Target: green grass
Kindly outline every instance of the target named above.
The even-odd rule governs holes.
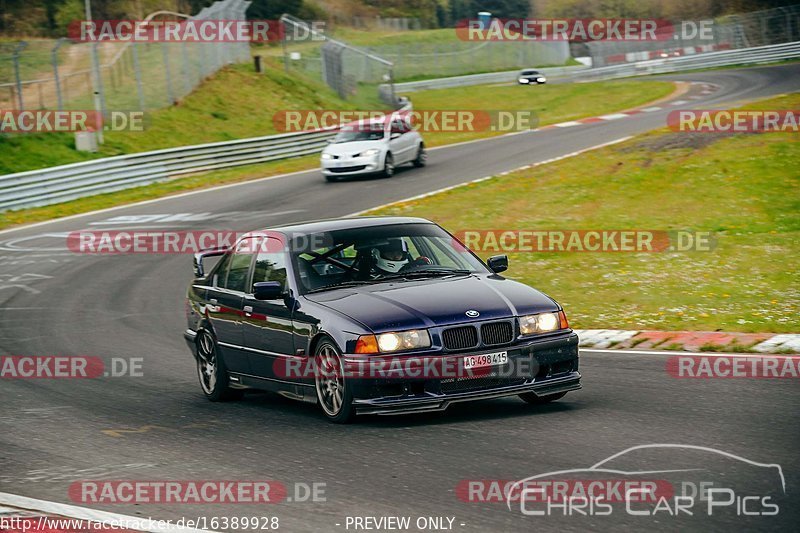
[[[553,85],[542,85],[533,87],[514,85],[493,86],[489,85],[422,91],[408,94],[416,110],[442,110],[447,109],[470,110],[485,110],[491,106],[491,110],[520,110],[531,111],[538,119],[539,126],[609,113],[639,106],[668,95],[676,89],[672,83],[648,80],[627,80],[595,83],[577,83]],[[506,132],[427,132],[424,136],[428,145],[434,146],[501,134]]]
[[[458,43],[462,42],[453,28],[432,29],[428,30],[397,31],[365,30],[343,27],[336,28],[331,37],[358,46],[405,45]]]
[[[359,104],[343,101],[328,88],[314,84],[302,78],[286,76],[276,64],[271,63],[262,75],[254,73],[250,64],[231,66],[205,81],[198,89],[175,106],[162,110],[146,113],[144,132],[105,132],[105,143],[97,154],[74,151],[74,138],[72,134],[0,135],[0,175],[102,157],[194,144],[232,140],[278,133],[272,124],[272,117],[278,110],[295,109],[352,109]],[[376,100],[361,103],[370,108],[383,108]]]
[[[416,201],[397,204],[373,213],[427,217],[456,232],[465,229],[635,229],[712,231],[718,244],[711,252],[619,253],[511,253],[509,276],[539,288],[563,303],[574,328],[596,328],[741,331],[746,332],[800,332],[800,274],[795,264],[800,251],[800,146],[795,133],[719,136],[660,131],[565,160],[476,183]],[[799,93],[748,106],[759,109],[796,109],[800,102]]]

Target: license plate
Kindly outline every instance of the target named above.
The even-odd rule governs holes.
[[[499,352],[484,354],[467,356],[463,358],[464,364],[464,369],[469,369],[485,367],[500,366],[506,364],[508,361],[508,356],[506,351]]]

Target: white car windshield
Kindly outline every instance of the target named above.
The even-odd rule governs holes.
[[[372,126],[356,126],[358,127],[349,126],[342,129],[336,136],[333,141],[335,143],[340,143],[360,141],[365,141],[380,140],[384,138],[383,125],[374,125]]]

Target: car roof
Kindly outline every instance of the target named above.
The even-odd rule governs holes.
[[[369,216],[328,219],[317,220],[294,224],[270,227],[248,233],[254,235],[261,233],[270,231],[286,234],[309,234],[340,230],[400,224],[435,224],[427,219],[415,217]]]

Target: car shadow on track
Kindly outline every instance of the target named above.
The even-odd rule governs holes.
[[[514,397],[461,403],[453,405],[445,411],[387,416],[365,415],[357,417],[351,426],[394,428],[414,426],[437,425],[534,416],[543,416],[575,411],[583,408],[579,403],[570,401],[568,396],[558,401],[543,405],[530,405]],[[318,406],[289,399],[273,393],[262,391],[249,391],[243,400],[237,403],[243,407],[251,407],[262,415],[268,416],[272,412],[317,422],[322,428],[328,423]]]
[[[388,180],[400,178],[408,175],[415,170],[422,170],[405,165],[401,167],[395,168],[395,174],[390,178],[378,173],[369,175],[340,176],[334,181],[328,183],[334,185],[351,182],[355,183],[362,182]]]

